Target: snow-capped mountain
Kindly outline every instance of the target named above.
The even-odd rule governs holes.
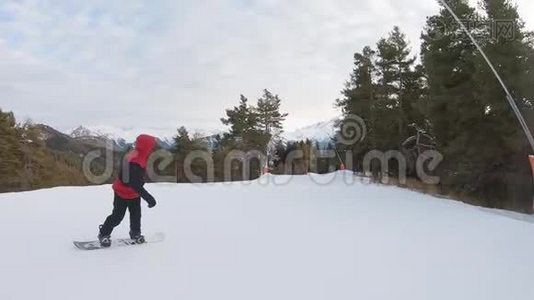
[[[134,128],[122,128],[110,126],[89,126],[81,125],[77,127],[66,131],[67,135],[75,139],[79,140],[96,142],[100,144],[104,144],[111,141],[120,148],[124,148],[134,143],[136,138],[139,134],[146,133],[151,134],[159,138],[165,147],[171,147],[175,144],[173,138],[176,133],[176,128],[150,128],[146,129]],[[299,141],[309,139],[323,144],[327,144],[335,134],[335,125],[339,118],[335,118],[328,121],[320,122],[292,131],[283,133],[282,138],[287,141]],[[192,130],[190,134],[199,134],[208,138],[220,134],[222,130]]]
[[[312,125],[301,128],[294,131],[283,133],[282,136],[285,140],[292,141],[299,141],[308,139],[322,143],[328,143],[334,137],[335,133],[335,125],[337,121],[338,123],[339,118],[335,118],[328,121],[316,123]]]
[[[74,138],[78,138],[92,136],[96,136],[99,134],[96,134],[87,128],[83,126],[79,126],[70,133],[70,136]]]
[[[176,134],[177,128],[124,128],[109,126],[89,126],[81,125],[73,129],[66,131],[69,136],[76,139],[95,139],[103,141],[112,141],[118,146],[122,148],[126,147],[134,143],[137,136],[144,133],[156,136],[161,142],[163,147],[168,148],[172,147],[175,144],[173,139]],[[219,130],[191,130],[190,134],[198,134],[202,136],[211,137],[222,132]]]
[[[99,137],[109,139],[115,141],[124,141],[130,143],[134,141],[136,136],[131,130],[118,128],[110,126],[87,126],[81,125],[71,131],[70,132],[70,136],[74,138]]]
[[[128,146],[129,142],[120,135],[112,133],[114,131],[109,131],[105,130],[111,128],[87,127],[81,125],[70,131],[69,136],[73,138],[78,140],[93,141],[98,143],[107,144],[110,142],[119,147],[120,148],[124,148]]]

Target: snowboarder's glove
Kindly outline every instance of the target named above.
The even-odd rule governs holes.
[[[155,199],[152,197],[146,197],[148,198],[144,200],[148,203],[148,207],[151,208],[155,206],[157,205],[155,204],[157,204]]]

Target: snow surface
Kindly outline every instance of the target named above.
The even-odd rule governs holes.
[[[57,188],[30,192],[1,194],[0,226],[4,235],[0,253],[0,299],[230,299],[234,300],[279,299],[362,299],[451,300],[534,299],[534,224],[453,201],[440,199],[399,188],[374,185],[357,180],[349,173],[293,177],[267,176],[250,183],[188,185],[184,184],[151,184],[147,187],[158,199],[158,206],[152,209],[143,207],[144,232],[165,232],[166,240],[161,243],[93,251],[82,251],[74,248],[72,240],[93,239],[99,225],[111,210],[112,196],[110,186]],[[114,233],[114,237],[125,237],[128,231],[127,219]]]

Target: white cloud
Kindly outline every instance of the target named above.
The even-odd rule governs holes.
[[[254,101],[265,87],[280,94],[284,101],[284,109],[291,114],[287,122],[289,129],[329,119],[338,113],[332,106],[352,67],[352,55],[365,45],[374,43],[395,25],[400,25],[417,49],[419,35],[427,15],[435,13],[438,4],[432,0],[365,1],[343,0],[295,0],[291,1],[267,0],[133,1],[8,1],[0,2],[0,107],[13,110],[20,116],[28,116],[60,128],[70,128],[79,124],[100,125],[128,128],[174,128],[182,124],[195,128],[213,129],[221,126],[219,120],[225,109],[236,104],[242,92]],[[530,0],[519,0],[522,17],[532,23],[532,4]]]

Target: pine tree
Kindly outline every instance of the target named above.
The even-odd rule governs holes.
[[[351,118],[351,115],[356,115],[363,119],[367,128],[366,139],[358,143],[351,145],[337,144],[337,148],[344,150],[351,150],[354,155],[353,162],[361,162],[366,152],[376,147],[377,139],[375,128],[376,119],[375,110],[376,101],[375,97],[377,88],[375,82],[376,67],[374,62],[375,58],[375,52],[371,47],[367,46],[360,52],[354,54],[354,67],[349,80],[345,83],[345,87],[342,92],[343,98],[336,100],[336,106],[341,109],[344,119]],[[361,165],[354,166],[356,170],[361,170]],[[338,126],[344,126],[341,122]]]
[[[259,151],[264,153],[271,136],[260,127],[260,121],[257,109],[253,106],[248,105],[248,100],[245,96],[241,95],[239,106],[226,110],[227,117],[221,119],[223,124],[230,126],[230,132],[224,135],[221,141],[220,149],[215,154],[216,162],[219,168],[224,168],[224,156],[229,151],[236,150],[240,150],[244,152]],[[261,175],[261,170],[264,166],[261,165],[258,160],[252,160],[249,172],[253,178]],[[233,178],[239,180],[242,174],[242,165],[232,170],[232,174],[236,174]],[[217,173],[222,174],[223,169]]]
[[[177,155],[184,156],[188,154],[188,152],[192,150],[192,143],[187,130],[183,125],[182,127],[181,127],[177,130],[177,134],[174,138],[175,145],[174,150],[174,151]]]
[[[0,110],[0,172],[2,175],[0,178],[0,185],[2,190],[6,191],[20,186],[19,177],[22,170],[24,153],[22,151],[20,142],[22,138],[21,137],[13,113],[5,113]]]
[[[177,134],[174,138],[175,146],[173,150],[175,155],[176,169],[176,178],[177,182],[190,182],[191,178],[187,178],[184,168],[186,158],[195,151],[203,151],[207,152],[207,147],[201,136],[197,135],[191,136],[187,129],[182,126],[177,130]],[[194,174],[201,177],[204,181],[207,180],[207,167],[206,162],[199,160],[194,160],[189,167]]]
[[[428,18],[426,26],[422,35],[422,44],[421,55],[424,68],[427,76],[429,103],[429,115],[433,124],[434,132],[440,143],[440,147],[444,149],[453,144],[460,145],[468,141],[458,139],[464,129],[468,129],[473,121],[481,117],[480,106],[475,98],[474,82],[476,48],[467,38],[454,19],[443,6],[439,14]],[[473,20],[479,17],[469,5],[466,0],[454,0],[447,3],[462,20]]]
[[[227,118],[221,118],[221,122],[225,125],[230,125],[230,134],[235,137],[241,137],[248,131],[256,129],[258,125],[258,120],[257,116],[252,107],[248,106],[248,99],[243,95],[241,95],[240,98],[239,106],[235,107],[232,109],[227,109],[226,112]]]
[[[258,118],[258,123],[259,127],[263,132],[272,136],[276,136],[283,132],[283,122],[288,115],[287,113],[280,113],[281,100],[278,95],[274,95],[269,91],[266,88],[262,97],[258,99],[256,110]]]
[[[493,38],[485,40],[484,50],[511,92],[518,106],[523,110],[532,111],[532,101],[534,97],[534,91],[531,86],[534,81],[534,65],[529,62],[529,55],[533,49],[528,40],[529,33],[525,31],[524,24],[520,19],[516,8],[507,0],[484,0],[481,4],[487,16],[487,23],[492,24],[491,32],[487,34]],[[489,129],[499,138],[503,138],[500,143],[501,150],[516,152],[525,144],[526,140],[522,131],[507,101],[504,91],[494,75],[484,61],[479,57],[481,67],[476,79],[482,83],[478,92],[485,108],[486,118]]]
[[[268,141],[265,151],[269,160],[268,164],[273,164],[276,159],[276,146],[280,141],[280,135],[283,131],[283,122],[288,115],[287,113],[280,113],[281,100],[278,95],[274,95],[269,91],[266,88],[262,97],[258,99],[257,106],[255,110],[258,117],[258,125],[263,134]]]
[[[62,185],[78,185],[87,184],[87,180],[83,176],[78,164],[73,165],[69,165],[66,158],[66,154],[59,155],[48,150],[42,141],[38,129],[29,121],[22,124],[18,124],[13,113],[5,113],[0,110],[0,174],[0,192],[28,190],[36,188],[52,187]]]
[[[260,127],[260,120],[255,107],[248,105],[248,99],[241,94],[239,106],[226,110],[227,117],[221,119],[223,124],[230,126],[229,136],[242,146],[241,149],[246,150],[260,150],[265,148],[270,138]]]
[[[521,128],[506,99],[506,94],[493,73],[481,56],[478,56],[479,69],[475,77],[478,83],[477,95],[484,107],[484,118],[479,131],[477,146],[484,149],[477,157],[481,175],[479,179],[482,191],[480,196],[506,199],[518,186],[517,178],[529,178],[529,172],[527,156],[527,141]],[[483,49],[512,94],[516,103],[524,113],[530,113],[533,109],[531,101],[534,97],[532,86],[534,81],[534,65],[527,60],[533,48],[529,43],[528,38],[530,34],[526,31],[515,6],[506,0],[484,0],[480,4],[486,15],[486,24],[492,24],[487,29],[486,38],[482,42]],[[524,203],[514,205],[530,206]],[[524,181],[523,185],[531,185]],[[497,202],[497,206],[505,205]],[[530,198],[524,201],[530,203]]]
[[[444,7],[438,15],[429,18],[423,35],[422,58],[428,81],[429,114],[440,149],[446,160],[441,164],[441,179],[444,187],[474,196],[485,201],[485,205],[497,207],[508,207],[507,199],[510,186],[507,179],[522,167],[524,174],[526,165],[525,141],[517,121],[511,111],[501,87],[482,56]],[[495,36],[494,27],[487,27],[482,31],[478,28],[469,28],[516,98],[519,106],[530,111],[532,95],[531,91],[532,74],[529,70],[528,57],[531,50],[515,7],[505,0],[482,0],[482,9],[487,13],[484,20],[466,1],[456,0],[447,2],[462,20],[483,20],[487,24],[493,24],[498,20],[505,20],[509,23],[513,23],[513,36]]]
[[[411,50],[405,35],[401,32],[399,27],[395,26],[389,34],[387,38],[380,39],[377,45],[377,61],[376,61],[378,80],[378,88],[376,105],[377,117],[381,122],[375,124],[376,135],[379,135],[384,143],[377,145],[379,149],[397,149],[400,145],[408,136],[408,124],[414,122],[416,117],[413,104],[417,102],[421,96],[421,75],[420,68],[415,66],[416,57],[411,55]]]
[[[481,133],[475,125],[480,123],[484,116],[484,109],[476,95],[476,84],[475,75],[477,71],[477,54],[475,46],[469,40],[448,11],[443,6],[438,15],[427,18],[427,23],[422,35],[422,47],[421,52],[422,62],[427,76],[428,92],[428,110],[429,118],[432,124],[433,132],[437,139],[439,149],[446,158],[441,165],[440,174],[442,184],[447,188],[461,187],[464,192],[471,192],[475,189],[476,175],[473,171],[475,167],[473,157],[482,150],[476,148],[475,141]],[[447,2],[461,20],[474,20],[479,18],[474,9],[468,5],[467,0],[455,0]]]

